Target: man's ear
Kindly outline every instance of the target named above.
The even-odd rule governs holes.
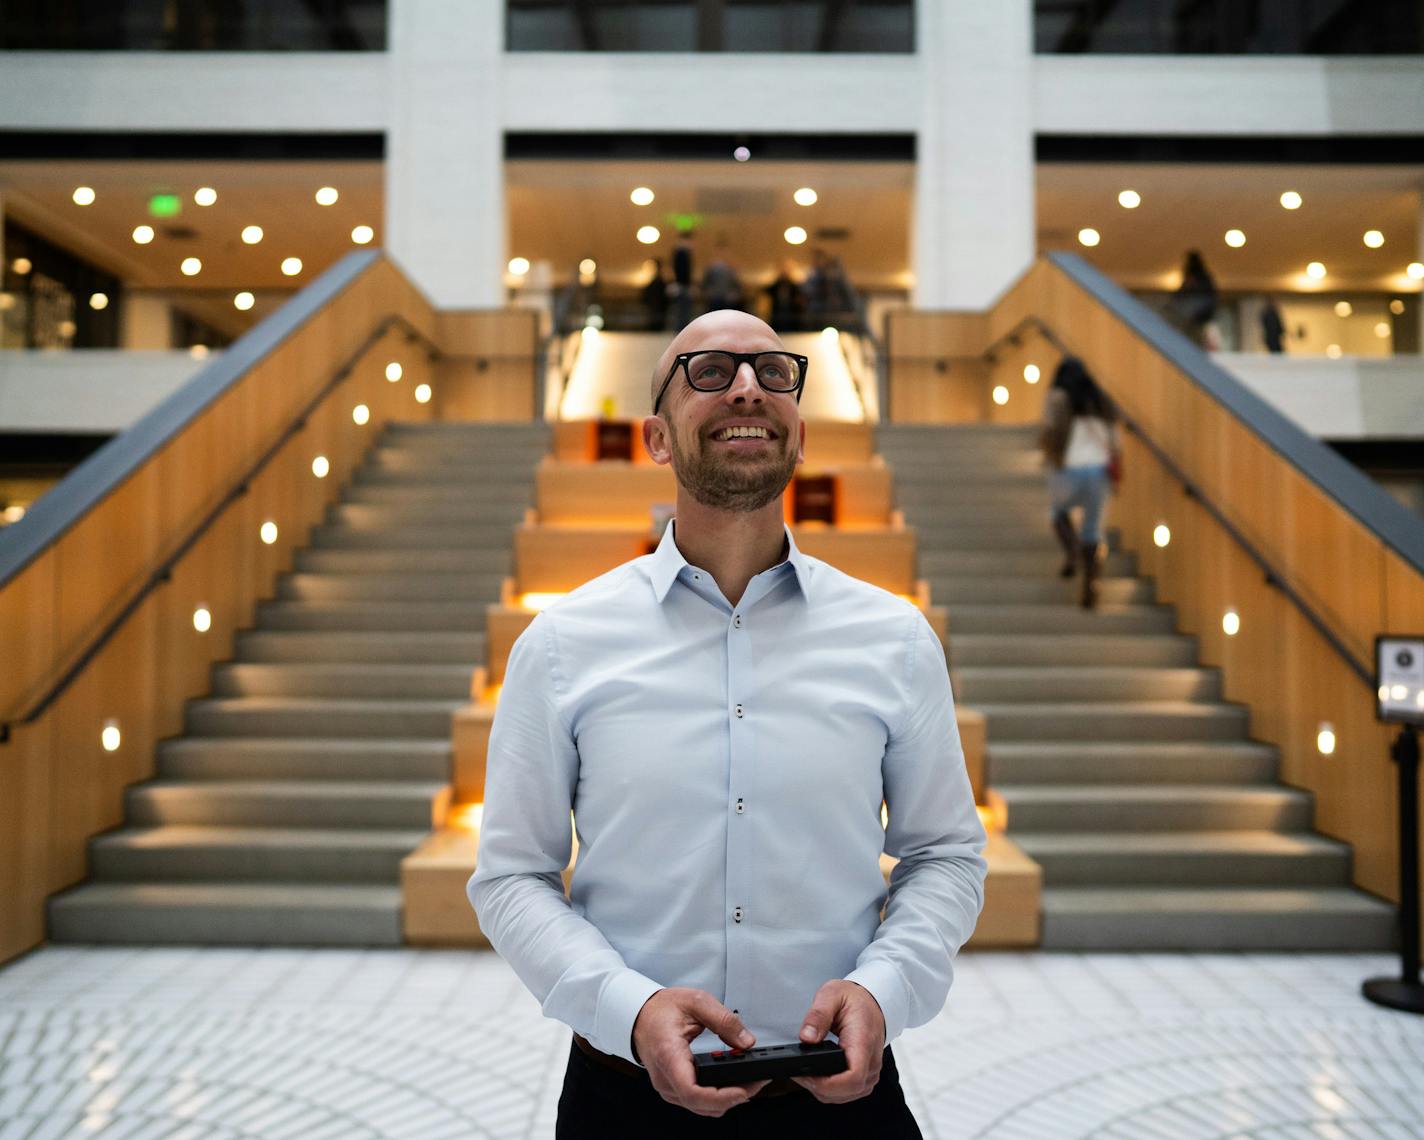
[[[804,464],[805,436],[806,426],[804,420],[798,420],[798,447],[796,459],[797,466]]]
[[[672,457],[668,437],[668,426],[659,416],[648,416],[642,422],[642,435],[645,448],[652,460],[659,465],[668,465]]]

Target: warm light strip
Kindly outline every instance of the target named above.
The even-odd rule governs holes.
[[[525,610],[532,612],[538,612],[566,595],[562,592],[531,592],[520,595],[518,599],[518,605]]]

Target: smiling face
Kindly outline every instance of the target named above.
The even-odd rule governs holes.
[[[659,415],[644,421],[644,439],[655,462],[671,463],[680,486],[704,507],[737,512],[758,511],[779,498],[801,459],[804,431],[794,394],[767,392],[758,383],[749,364],[740,364],[730,387],[720,393],[693,390],[680,369],[663,395]],[[651,378],[654,397],[678,354],[718,348],[732,352],[784,351],[784,346],[771,328],[756,318],[738,311],[722,310],[704,315],[688,325],[665,351]]]

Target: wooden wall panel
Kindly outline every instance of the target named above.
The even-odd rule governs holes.
[[[44,904],[52,880],[48,829],[42,824],[49,819],[51,799],[50,769],[53,752],[53,718],[44,718],[35,724],[15,729],[9,743],[0,747],[0,961],[7,960],[38,944],[44,937]]]
[[[892,360],[890,364],[889,423],[975,423],[984,421],[989,413],[988,367],[982,361],[963,359],[946,364],[942,370],[932,361]]]
[[[534,415],[534,360],[530,357],[490,360],[481,368],[474,362],[463,360],[444,360],[435,365],[433,386],[435,414],[441,421],[483,421],[506,422],[529,421]]]

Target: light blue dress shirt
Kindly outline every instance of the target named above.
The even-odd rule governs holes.
[[[564,1022],[602,1051],[632,1060],[631,1029],[644,1002],[664,985],[703,988],[736,1011],[761,1044],[795,1042],[816,990],[827,980],[846,978],[867,988],[885,1015],[887,1043],[942,1009],[952,980],[954,955],[973,930],[983,900],[984,836],[965,769],[942,647],[923,616],[909,603],[799,552],[789,534],[787,560],[753,578],[736,607],[728,603],[710,574],[685,562],[669,527],[658,549],[586,584],[539,613],[512,649],[489,743],[486,796],[477,865],[467,891],[486,935],[551,1017]],[[571,809],[580,846],[567,899],[560,876],[571,855]],[[887,891],[878,860],[882,849],[899,859]],[[695,1052],[719,1047],[709,1030],[692,1043]]]

